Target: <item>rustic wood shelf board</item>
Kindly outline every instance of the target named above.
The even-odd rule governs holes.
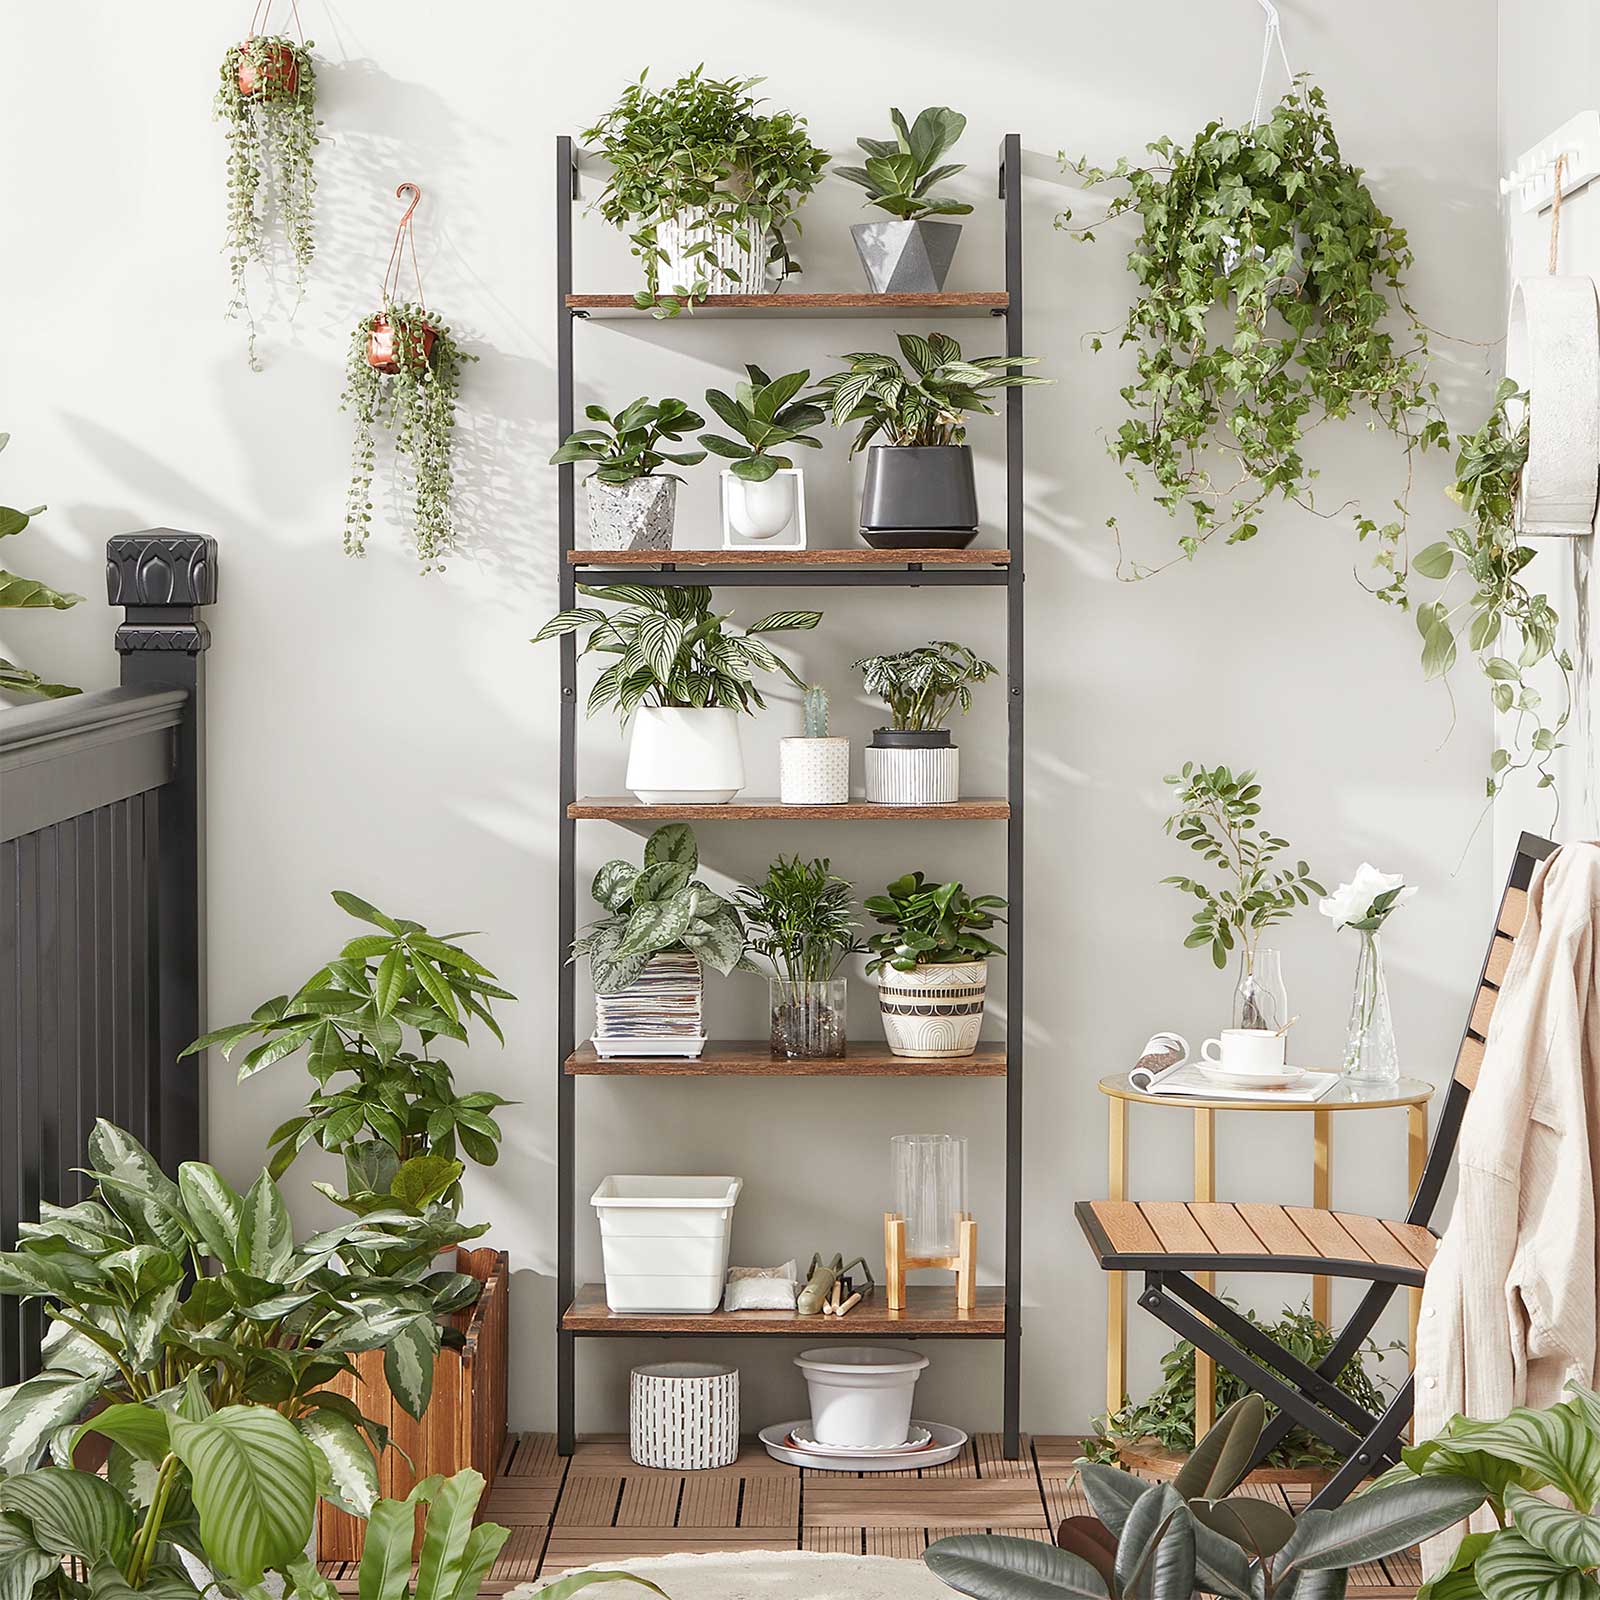
[[[775,1058],[767,1040],[711,1041],[696,1059],[645,1057],[601,1059],[588,1041],[566,1058],[565,1071],[570,1075],[707,1077],[724,1076],[791,1076],[814,1077],[884,1076],[915,1078],[934,1077],[1005,1077],[1007,1049],[1003,1043],[982,1042],[972,1056],[952,1058],[920,1058],[895,1055],[881,1041],[851,1042],[843,1058]]]
[[[848,293],[805,294],[799,293],[710,295],[672,321],[692,324],[696,318],[741,315],[754,318],[781,317],[890,317],[916,315],[933,317],[979,317],[1004,315],[1010,303],[1005,290],[970,292],[876,294]],[[564,302],[570,311],[584,319],[654,318],[650,308],[638,308],[631,294],[567,294]]]
[[[1046,1542],[1063,1517],[1089,1511],[1073,1472],[1083,1441],[1068,1436],[1020,1436],[1021,1459],[1004,1459],[999,1434],[983,1433],[947,1465],[918,1472],[875,1474],[814,1472],[777,1463],[754,1441],[746,1441],[732,1465],[700,1473],[645,1469],[631,1462],[625,1437],[581,1439],[569,1461],[557,1455],[551,1435],[512,1435],[484,1507],[485,1517],[511,1529],[511,1535],[479,1590],[487,1598],[576,1567],[678,1553],[796,1549],[919,1560],[930,1542],[955,1533],[992,1532]],[[1415,1551],[1354,1569],[1348,1593],[1352,1600],[1413,1597],[1422,1578]],[[1242,1492],[1298,1509],[1311,1491],[1296,1487],[1248,1486]],[[345,1596],[358,1592],[354,1562],[323,1562],[319,1568]]]
[[[614,1314],[606,1305],[603,1284],[581,1286],[561,1325],[572,1333],[612,1336],[681,1335],[762,1335],[801,1338],[845,1337],[862,1340],[890,1335],[901,1337],[1002,1337],[1005,1332],[1004,1290],[1001,1286],[978,1287],[973,1311],[958,1310],[953,1285],[921,1285],[909,1287],[904,1311],[889,1311],[882,1286],[841,1320],[819,1315],[805,1317],[786,1311],[715,1312],[708,1314]]]
[[[567,815],[573,819],[627,822],[664,821],[709,822],[767,820],[798,821],[948,821],[1003,820],[1009,816],[1009,805],[1004,798],[970,799],[942,805],[891,806],[858,801],[832,805],[785,805],[775,798],[760,798],[717,805],[691,804],[647,805],[630,796],[582,797],[569,805]]]
[[[843,567],[876,568],[909,566],[942,567],[1004,566],[1010,563],[1010,550],[992,547],[956,549],[924,548],[882,550],[864,547],[840,549],[774,550],[675,549],[670,551],[576,549],[566,552],[569,564],[579,567],[694,567],[699,568],[774,567]]]

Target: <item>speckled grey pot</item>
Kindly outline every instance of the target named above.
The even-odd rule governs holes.
[[[592,476],[586,481],[590,548],[609,550],[671,550],[677,479],[665,476],[645,476],[621,485],[609,485]]]
[[[941,293],[962,231],[961,225],[947,222],[893,220],[852,226],[852,237],[873,293]]]

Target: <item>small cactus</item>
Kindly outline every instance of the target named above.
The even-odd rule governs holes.
[[[803,706],[805,737],[815,739],[826,738],[828,734],[828,693],[819,685],[810,685],[805,692]]]

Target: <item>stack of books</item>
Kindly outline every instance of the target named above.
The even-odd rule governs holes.
[[[686,950],[656,954],[633,983],[615,994],[595,994],[596,1025],[592,1043],[602,1060],[626,1056],[700,1056],[706,1041],[703,1020],[703,981],[697,958]]]

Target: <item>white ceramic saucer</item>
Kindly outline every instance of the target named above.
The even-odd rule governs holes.
[[[760,1441],[774,1459],[803,1468],[848,1472],[905,1471],[938,1465],[957,1457],[967,1444],[968,1436],[960,1429],[936,1422],[913,1423],[913,1428],[925,1427],[931,1435],[928,1445],[919,1451],[901,1451],[875,1455],[856,1455],[845,1453],[825,1454],[799,1449],[787,1442],[794,1429],[808,1427],[810,1418],[797,1421],[775,1424],[759,1430]]]
[[[1241,1073],[1231,1072],[1205,1062],[1197,1062],[1196,1066],[1202,1076],[1220,1086],[1239,1089],[1274,1089],[1290,1087],[1306,1076],[1306,1069],[1286,1065],[1281,1071],[1272,1073]]]
[[[930,1444],[932,1436],[927,1427],[920,1424],[911,1424],[907,1440],[894,1446],[839,1446],[827,1444],[816,1439],[810,1421],[797,1425],[791,1430],[788,1441],[792,1447],[814,1454],[836,1456],[845,1455],[875,1457],[921,1451]]]

